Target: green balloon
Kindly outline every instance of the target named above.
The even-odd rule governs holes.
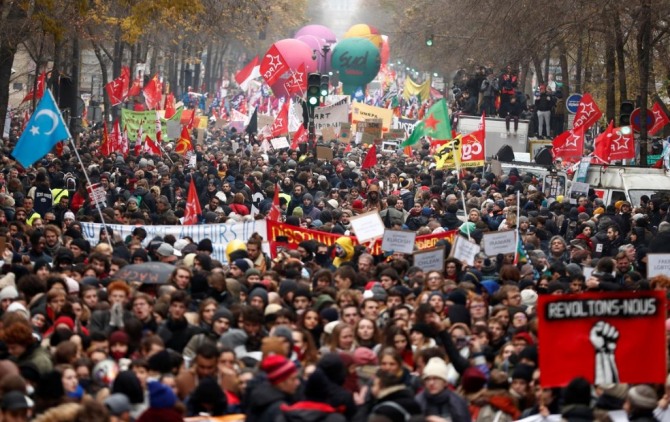
[[[374,44],[365,38],[355,37],[353,38],[348,38],[338,42],[332,54],[331,64],[333,69],[338,71],[339,79],[345,86],[345,93],[347,86],[351,87],[364,86],[375,78],[380,69],[381,61],[380,52]]]

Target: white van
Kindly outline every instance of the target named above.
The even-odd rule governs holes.
[[[635,207],[640,205],[640,199],[644,194],[649,197],[662,195],[670,199],[670,173],[664,170],[646,167],[618,166],[604,166],[591,164],[588,169],[586,180],[597,196],[607,205],[613,204],[620,200],[627,200]]]

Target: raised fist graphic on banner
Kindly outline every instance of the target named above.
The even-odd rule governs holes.
[[[619,332],[616,327],[604,321],[598,321],[591,329],[589,338],[596,352],[595,357],[595,385],[619,383],[619,374],[615,359],[615,352],[619,336]]]

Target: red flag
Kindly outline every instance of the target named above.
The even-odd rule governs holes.
[[[602,116],[602,112],[597,105],[589,93],[585,93],[579,103],[577,112],[575,116],[573,127],[574,128],[584,127],[585,130],[589,128],[599,120]]]
[[[635,143],[634,136],[629,126],[626,131],[630,133],[623,133],[622,128],[614,128],[612,133],[611,144],[610,161],[629,159],[635,159]]]
[[[112,124],[112,129],[110,133],[108,138],[110,143],[110,152],[117,152],[121,150],[121,136],[120,131],[119,120],[118,119]]]
[[[288,133],[288,115],[289,101],[285,101],[281,109],[277,115],[275,119],[271,128],[271,137],[276,138],[284,134]]]
[[[654,135],[660,130],[667,124],[670,123],[670,119],[665,113],[658,102],[655,102],[652,108],[652,112],[654,116],[654,123],[652,127],[648,129],[648,135]]]
[[[260,73],[268,85],[273,85],[275,81],[289,69],[289,67],[286,61],[274,43],[266,53],[260,64]]]
[[[280,188],[276,183],[274,193],[272,205],[267,217],[269,220],[276,221],[280,221],[281,214],[279,198]]]
[[[139,96],[142,91],[142,80],[139,76],[138,78],[134,79],[132,86],[129,88],[128,95],[126,95],[130,97],[135,96]]]
[[[289,95],[300,93],[304,93],[307,88],[307,75],[305,65],[303,62],[293,74],[284,82],[284,86]]]
[[[135,146],[134,148],[136,157],[137,156],[139,156],[142,150],[143,130],[143,124],[144,124],[143,120],[141,120],[137,133],[137,137],[135,142]]]
[[[182,225],[192,225],[197,224],[198,220],[198,215],[202,214],[202,212],[194,182],[193,178],[190,179],[189,189],[187,199],[185,212],[183,221]]]
[[[108,83],[105,87],[108,97],[112,106],[115,106],[123,102],[127,96],[129,91],[129,82],[130,78],[129,71],[129,67],[122,67],[121,75],[117,78]]]
[[[22,132],[24,131],[30,119],[30,113],[27,108],[24,112],[22,128]]]
[[[127,129],[124,125],[124,129],[120,137],[120,147],[119,152],[120,152],[125,156],[123,157],[127,157],[129,153],[129,141]]]
[[[123,89],[122,96],[122,100],[124,100],[128,97],[130,89],[130,70],[128,66],[122,66],[121,73],[120,77]]]
[[[235,74],[235,80],[240,87],[245,91],[247,87],[249,82],[253,79],[260,76],[260,72],[259,59],[256,55],[245,67]]]
[[[611,147],[613,134],[613,121],[610,122],[606,130],[597,137],[594,142],[594,150],[593,155],[596,164],[609,164],[610,162]]]
[[[154,75],[144,88],[143,93],[145,98],[145,102],[149,110],[151,110],[159,108],[162,97],[162,85],[158,77],[158,75]]]
[[[38,77],[37,80],[36,91],[34,86],[23,99],[21,103],[32,100],[34,96],[37,100],[41,99],[44,93],[46,82],[46,72],[42,72]],[[35,91],[38,93],[35,95]]]
[[[567,159],[577,157],[581,157],[583,154],[584,138],[584,126],[564,132],[557,136],[553,141],[552,154],[554,158],[562,158]]]
[[[290,148],[290,149],[295,150],[297,150],[299,144],[304,143],[308,141],[308,133],[305,128],[304,125],[301,124],[298,129],[294,134]]]
[[[347,146],[345,148],[344,152],[347,153],[351,152],[352,148],[351,144],[347,144]]]
[[[193,151],[193,146],[192,141],[189,130],[186,126],[182,126],[181,135],[177,141],[175,147],[175,152],[179,154],[185,155],[189,151]]]
[[[173,94],[169,93],[166,97],[164,110],[165,108],[165,119],[169,119],[174,116],[176,112],[175,105],[175,99]]]
[[[185,126],[190,130],[194,129],[196,127],[195,122],[195,118],[196,110],[192,110],[192,114],[191,112],[187,125]]]
[[[374,143],[369,149],[366,155],[361,164],[361,170],[374,167],[377,163],[377,157],[376,146]]]
[[[145,138],[145,150],[146,152],[150,152],[151,154],[160,156],[161,154],[160,148],[158,147],[157,143],[156,143],[147,135]]]
[[[101,146],[101,151],[102,155],[107,156],[109,156],[112,151],[112,148],[106,122],[105,120],[103,123],[103,134]]]

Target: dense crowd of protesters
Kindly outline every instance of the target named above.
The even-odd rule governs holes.
[[[78,148],[90,179],[104,187],[107,198],[98,211],[87,190],[78,160],[66,144],[61,156],[49,155],[28,170],[11,161],[10,151],[18,136],[18,121],[2,148],[3,169],[0,173],[0,230],[4,246],[0,291],[0,387],[2,420],[68,420],[173,421],[189,416],[243,414],[247,421],[508,421],[532,415],[561,415],[566,421],[607,420],[609,411],[624,410],[632,420],[666,420],[668,401],[662,386],[594,385],[579,377],[564,388],[543,388],[540,383],[536,305],[538,296],[610,290],[668,290],[670,277],[646,278],[646,253],[669,252],[668,198],[644,196],[639,205],[621,201],[608,205],[591,193],[571,204],[568,198],[544,196],[539,176],[512,171],[499,177],[474,168],[461,175],[434,168],[428,144],[423,144],[409,157],[394,153],[380,154],[374,169],[360,170],[361,150],[332,142],[333,160],[317,160],[311,151],[262,152],[258,141],[248,142],[239,134],[212,128],[206,144],[197,146],[195,168],[168,147],[169,156],[100,156],[100,131],[89,130],[80,137]],[[433,234],[451,230],[479,244],[485,232],[518,229],[524,253],[493,256],[477,255],[472,265],[447,257],[442,271],[425,271],[413,265],[412,256],[394,252],[374,256],[371,249],[352,243],[350,217],[369,211],[377,211],[387,228]],[[145,225],[178,225],[185,212],[189,182],[194,181],[203,211],[201,223],[223,223],[266,218],[278,187],[282,219],[287,225],[341,235],[332,246],[308,239],[271,257],[264,250],[264,233],[228,243],[225,263],[212,259],[212,240],[166,237],[148,239]],[[517,98],[512,73],[495,78],[485,68],[463,93],[469,111],[482,91],[481,110],[492,110],[489,86],[498,85],[504,110]],[[114,278],[122,267],[152,261],[174,264],[174,271],[165,285],[147,286]],[[126,239],[104,225],[95,241],[82,235],[82,221],[137,226]],[[537,113],[546,113],[549,100],[541,90]],[[452,243],[442,240],[437,244],[449,251]],[[587,280],[583,268],[595,268]]]

